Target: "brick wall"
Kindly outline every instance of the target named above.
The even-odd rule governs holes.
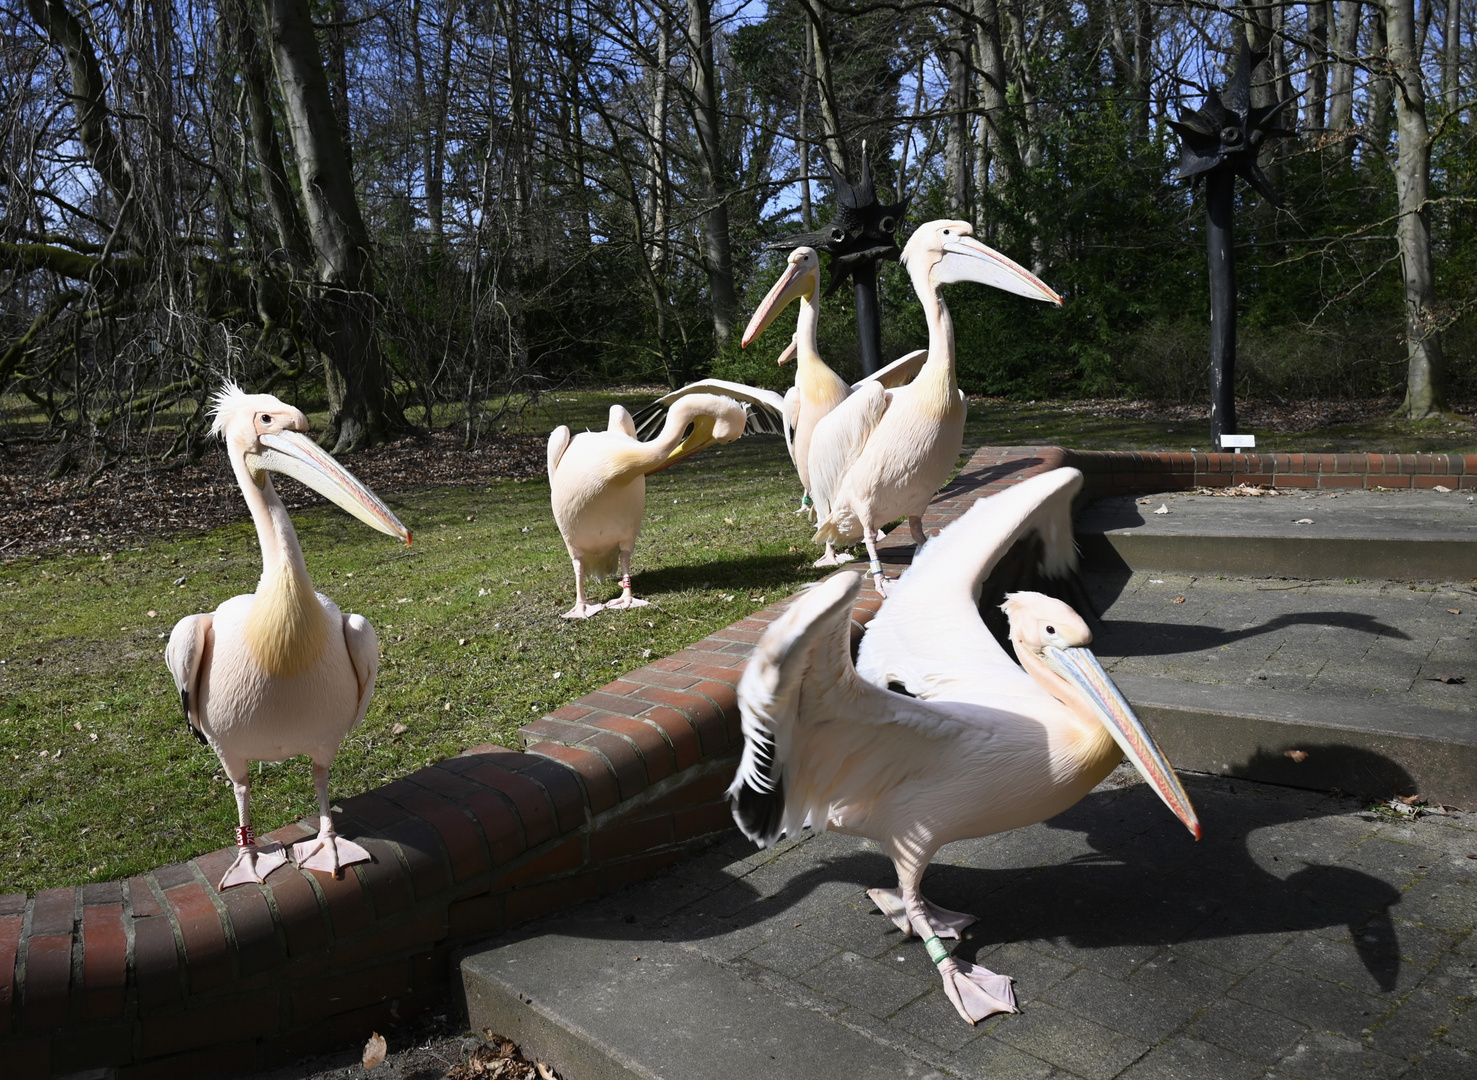
[[[195,1077],[268,1066],[354,1042],[445,1001],[454,950],[541,914],[611,892],[670,864],[733,826],[722,793],[731,778],[741,740],[735,690],[745,659],[764,629],[786,606],[781,601],[672,655],[635,671],[523,728],[524,752],[484,745],[344,802],[338,828],[368,849],[375,861],[350,868],[342,881],[285,866],[261,886],[213,889],[235,851],[217,851],[131,879],[0,897],[0,1077],[24,1080],[102,1069],[123,1077]],[[979,497],[1065,463],[1083,469],[1092,493],[1143,493],[1240,482],[1303,486],[1477,486],[1477,456],[1099,454],[1038,447],[980,450],[935,501],[924,523],[933,533],[959,516]],[[880,597],[866,589],[854,614],[856,634],[880,606]],[[271,837],[289,845],[317,829],[313,822],[277,830]]]

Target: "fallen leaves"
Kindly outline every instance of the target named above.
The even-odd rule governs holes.
[[[1457,608],[1448,608],[1448,613],[1455,615],[1461,615],[1461,609]]]
[[[1186,602],[1186,597],[1180,594],[1171,601],[1172,604],[1182,604]]]
[[[1450,673],[1438,673],[1425,677],[1426,681],[1436,681],[1444,684],[1457,685],[1465,683],[1465,676],[1460,674]]]
[[[484,1041],[469,1052],[465,1060],[452,1067],[446,1074],[446,1080],[560,1080],[552,1067],[541,1061],[530,1062],[521,1055],[513,1042],[484,1029]]]
[[[1152,512],[1156,515],[1166,515],[1171,513],[1166,504],[1161,503],[1161,504],[1157,509]]]
[[[1292,523],[1302,525],[1310,525],[1315,523],[1313,519],[1309,518],[1300,518],[1302,519],[1297,519]]]
[[[384,1062],[387,1052],[386,1040],[375,1031],[367,1041],[362,1056],[362,1065],[367,1071],[376,1068]]]
[[[1307,759],[1309,755],[1308,752],[1298,749],[1292,749],[1284,752],[1284,756],[1290,759],[1296,763],[1301,763]]]

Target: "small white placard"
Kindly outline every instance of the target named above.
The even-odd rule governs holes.
[[[1223,450],[1232,449],[1250,449],[1255,447],[1256,443],[1255,436],[1247,434],[1222,434],[1220,438],[1220,445]]]

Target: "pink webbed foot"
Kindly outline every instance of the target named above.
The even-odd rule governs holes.
[[[946,994],[962,1018],[973,1025],[995,1013],[1018,1013],[1010,978],[954,957],[947,957],[938,964]]]
[[[650,605],[649,602],[632,596],[623,595],[607,602],[604,607],[619,610],[632,609]]]
[[[570,610],[562,614],[561,618],[568,619],[583,619],[591,617],[609,605],[584,603],[577,603]]]
[[[942,908],[925,899],[923,903],[927,919],[936,936],[943,938],[960,939],[963,930],[978,921],[977,916]],[[870,889],[867,894],[881,911],[907,936],[912,936],[913,932],[900,889]]]
[[[356,863],[373,861],[371,855],[358,844],[330,833],[321,833],[317,838],[293,844],[293,859],[301,869],[312,869],[331,874],[336,879],[343,878],[343,868]]]
[[[827,553],[813,562],[812,566],[818,568],[842,565],[853,560],[854,556],[849,553],[835,551],[828,547]]]
[[[269,842],[265,844],[239,847],[236,858],[223,876],[217,887],[218,893],[234,886],[251,882],[264,883],[266,876],[287,863],[286,851],[280,843]]]

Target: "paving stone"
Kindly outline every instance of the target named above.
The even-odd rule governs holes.
[[[886,965],[849,951],[843,951],[832,958],[806,971],[799,981],[811,988],[854,1005],[876,1016],[889,1016],[930,989],[928,984],[916,978],[891,969]]]
[[[992,1033],[1004,1042],[1087,1080],[1107,1080],[1114,1077],[1148,1050],[1148,1044],[1041,1001],[1006,1024],[999,1025]]]
[[[1212,1004],[1189,1028],[1189,1033],[1199,1039],[1216,1045],[1258,1062],[1272,1064],[1282,1059],[1291,1047],[1308,1034],[1309,1029],[1304,1025],[1240,1001],[1221,999]]]
[[[1477,1055],[1449,1047],[1438,1046],[1412,1066],[1404,1075],[1403,1080],[1468,1080],[1477,1075]]]
[[[1403,1074],[1409,1067],[1408,1062],[1382,1054],[1357,1041],[1324,1032],[1312,1032],[1278,1063],[1277,1069],[1285,1075],[1321,1080],[1332,1078],[1339,1080],[1368,1077],[1374,1080],[1390,1080]]]
[[[950,1068],[962,1075],[998,1078],[1013,1080],[1049,1080],[1059,1074],[1052,1064],[1022,1051],[989,1035],[985,1035],[968,1043],[946,1060]]]
[[[1417,1058],[1434,1043],[1445,1039],[1454,1045],[1462,1046],[1461,1036],[1451,1037],[1453,1029],[1461,1025],[1462,1011],[1457,1000],[1422,989],[1410,994],[1401,1001],[1397,1009],[1381,1020],[1365,1038],[1367,1043],[1380,1052],[1406,1060]]]
[[[1096,1022],[1115,1031],[1132,1036],[1150,1044],[1156,1043],[1183,1026],[1198,1009],[1196,1003],[1182,999],[1162,998],[1138,986],[1087,970],[1081,970],[1056,985],[1043,996],[1044,1001]]]
[[[838,954],[841,950],[836,946],[795,930],[778,929],[743,956],[745,960],[785,976],[795,977],[826,960]]]
[[[1250,974],[1229,991],[1232,997],[1306,1024],[1315,1030],[1334,1032],[1356,1039],[1359,1033],[1387,1010],[1379,998],[1276,965],[1268,965]]]
[[[1157,1046],[1119,1075],[1122,1080],[1237,1080],[1253,1080],[1265,1071],[1264,1066],[1218,1046],[1183,1035],[1178,1035]]]

